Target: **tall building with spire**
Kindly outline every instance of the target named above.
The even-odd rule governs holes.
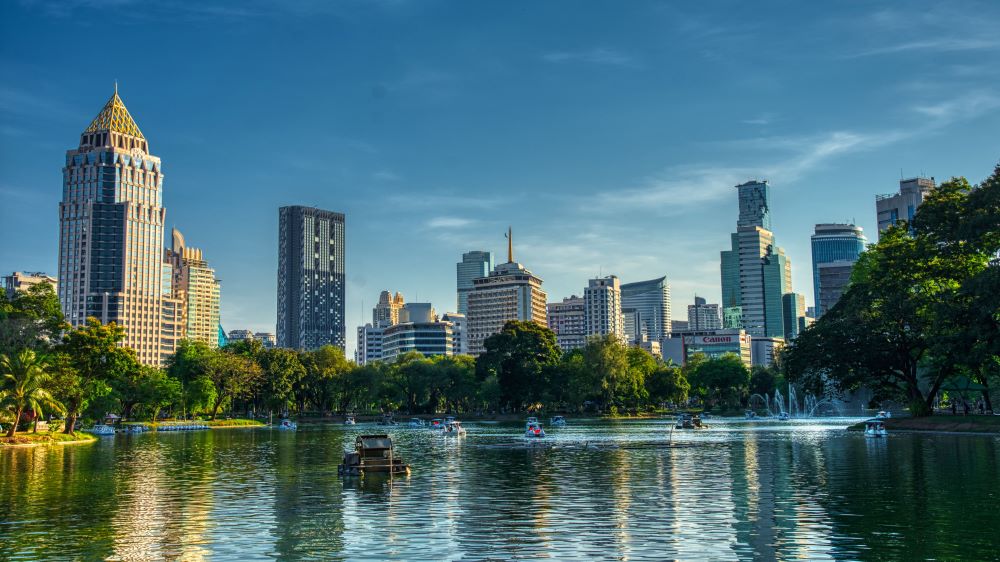
[[[163,239],[165,212],[162,202],[163,175],[160,158],[151,154],[148,142],[119,96],[116,85],[115,92],[81,135],[78,147],[67,151],[63,173],[63,191],[59,209],[59,297],[63,312],[71,326],[80,326],[91,316],[105,323],[115,322],[126,330],[124,345],[134,349],[140,362],[154,366],[161,362],[161,341]]]
[[[532,321],[542,326],[546,326],[546,294],[542,289],[542,279],[534,275],[521,264],[514,261],[512,237],[510,228],[507,234],[508,246],[508,259],[507,263],[497,265],[488,275],[473,280],[473,289],[468,296],[468,338],[469,354],[476,356],[484,352],[484,340],[492,335],[500,332],[508,321]]]

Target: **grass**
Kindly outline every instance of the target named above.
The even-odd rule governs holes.
[[[95,441],[99,438],[86,432],[75,432],[72,434],[66,434],[59,430],[38,433],[22,432],[16,433],[14,437],[10,438],[4,436],[0,438],[0,447],[15,446],[37,446],[61,444],[76,443],[87,443]]]
[[[1000,433],[1000,416],[974,415],[965,416],[948,414],[923,417],[910,417],[892,418],[884,420],[886,429],[890,431],[941,432],[974,433]],[[864,431],[864,423],[860,423],[847,428],[853,431]]]
[[[123,425],[140,425],[151,428],[173,425],[196,424],[203,424],[211,428],[244,427],[257,427],[266,425],[262,422],[248,419],[237,418],[235,419],[219,419],[214,421],[204,420],[174,420],[158,422],[154,424],[150,422],[127,422]]]

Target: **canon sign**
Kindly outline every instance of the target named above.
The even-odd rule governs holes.
[[[720,344],[739,343],[738,336],[732,335],[716,335],[714,336],[691,336],[685,338],[685,343],[688,344],[698,345],[713,344]]]

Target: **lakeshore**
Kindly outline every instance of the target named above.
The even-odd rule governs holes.
[[[1000,416],[990,415],[959,415],[939,414],[925,417],[902,417],[883,419],[886,429],[890,432],[904,432],[954,434],[1000,435]],[[852,425],[848,429],[852,431],[864,431],[865,427],[863,422]]]
[[[0,436],[0,448],[16,448],[60,445],[84,444],[96,442],[99,438],[89,433],[78,431],[71,434],[66,434],[60,431],[48,431],[39,433],[27,432],[16,433],[13,437]]]

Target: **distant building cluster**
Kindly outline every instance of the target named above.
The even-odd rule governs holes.
[[[309,350],[328,345],[346,348],[345,215],[304,205],[279,208],[276,333],[237,329],[225,332],[220,323],[221,283],[201,249],[188,245],[181,231],[174,227],[166,244],[162,165],[116,91],[65,158],[59,216],[58,279],[44,273],[15,272],[2,278],[9,297],[42,282],[53,285],[68,323],[79,327],[89,316],[125,327],[126,341],[143,364],[162,365],[183,339],[203,341],[212,347],[245,340],[259,340],[263,346]],[[514,259],[513,231],[507,231],[507,260],[496,265],[492,251],[470,250],[456,263],[456,311],[438,315],[431,303],[405,302],[402,293],[381,292],[370,322],[357,328],[356,362],[391,361],[411,351],[428,356],[484,353],[486,340],[511,320],[527,321],[551,328],[561,349],[568,351],[584,347],[589,338],[609,336],[681,364],[697,352],[712,356],[733,352],[749,364],[770,365],[777,351],[835,306],[850,284],[852,269],[869,243],[861,228],[851,223],[818,223],[811,237],[813,307],[792,286],[792,263],[773,233],[769,182],[753,180],[735,186],[739,212],[727,249],[720,252],[721,302],[711,303],[699,296],[687,308],[686,318],[673,319],[668,276],[629,282],[611,274],[587,280],[580,293],[549,302],[542,279]],[[901,179],[898,193],[875,196],[879,233],[902,221],[911,221],[921,203],[935,187],[934,178]]]

